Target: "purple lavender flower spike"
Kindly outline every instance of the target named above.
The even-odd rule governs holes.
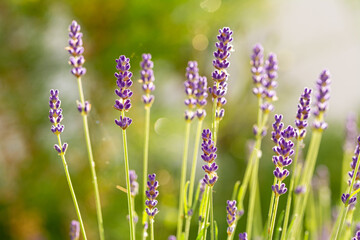
[[[304,139],[306,134],[306,128],[308,124],[307,121],[308,118],[310,113],[310,95],[312,91],[312,90],[308,88],[305,88],[303,93],[300,98],[298,106],[298,110],[296,116],[295,124],[297,128],[296,133],[296,137],[299,139]]]
[[[147,205],[146,212],[151,220],[152,219],[153,219],[156,214],[158,213],[158,208],[157,210],[156,206],[158,202],[156,199],[159,193],[159,192],[157,189],[159,185],[158,181],[156,181],[156,174],[149,174],[148,177],[149,181],[147,183],[147,187],[149,189],[145,191],[147,198],[147,199],[145,202],[146,207]]]
[[[346,121],[346,135],[344,147],[343,146],[344,151],[349,152],[353,151],[356,142],[353,140],[356,139],[358,133],[357,120],[356,115],[353,113],[351,113],[347,116]]]
[[[78,221],[74,220],[72,220],[70,226],[70,239],[73,240],[78,240],[80,236],[80,223]]]
[[[227,210],[227,222],[228,224],[227,233],[229,236],[233,233],[234,229],[234,225],[236,217],[237,212],[236,201],[237,200],[230,201],[229,199],[227,202],[226,212]]]
[[[316,93],[316,100],[314,114],[316,118],[314,123],[313,126],[314,128],[320,130],[324,130],[327,128],[327,124],[324,120],[324,114],[328,107],[328,103],[330,96],[330,83],[331,83],[329,71],[325,70],[320,74],[320,76],[316,83],[317,92]]]
[[[199,83],[198,65],[196,61],[189,61],[186,69],[186,73],[185,75],[187,79],[184,83],[185,88],[185,92],[187,96],[186,100],[184,102],[188,109],[186,110],[185,111],[185,119],[186,121],[190,121],[194,118],[196,114],[195,110],[197,103],[197,98],[196,93],[197,95],[198,81]]]
[[[129,71],[130,67],[130,59],[125,57],[126,56],[122,55],[116,61],[117,64],[116,67],[118,71],[114,74],[117,79],[116,83],[118,87],[115,91],[116,95],[120,98],[115,100],[114,108],[122,112],[123,114],[128,111],[131,107],[131,103],[130,98],[133,94],[131,90],[129,89],[132,85],[132,79],[131,81],[132,73]],[[129,117],[121,116],[119,120],[115,119],[115,123],[124,130],[131,125],[132,121]]]
[[[253,88],[253,92],[256,96],[261,97],[263,93],[263,88],[262,84],[264,77],[264,65],[263,67],[264,61],[264,57],[263,52],[264,50],[261,44],[256,44],[253,48],[253,53],[251,56],[251,62],[250,60],[252,77],[255,87]]]
[[[247,234],[245,231],[244,233],[240,233],[239,236],[239,240],[248,240],[247,235]]]
[[[360,240],[360,231],[357,231],[355,235],[352,239],[353,240]]]
[[[131,170],[129,171],[130,185],[130,191],[132,196],[134,197],[138,194],[139,186],[139,185],[137,181],[138,176],[137,175],[135,171],[136,170]]]
[[[141,79],[139,80],[142,84],[142,88],[145,93],[142,97],[142,99],[145,105],[145,107],[151,107],[155,98],[154,96],[150,94],[151,92],[155,90],[155,86],[154,83],[155,79],[153,71],[153,67],[154,65],[150,58],[152,58],[151,54],[143,54],[142,57],[142,61],[140,64],[142,70],[140,71]]]
[[[208,129],[204,129],[202,135],[202,137],[203,141],[201,150],[202,148],[203,154],[201,155],[202,159],[208,164],[202,166],[203,170],[205,171],[205,175],[203,179],[203,182],[211,187],[214,185],[218,178],[216,172],[218,168],[218,166],[215,162],[216,156],[217,158],[216,152],[217,150],[211,137],[211,131]]]
[[[214,81],[214,86],[209,88],[209,92],[212,96],[214,104],[216,104],[216,109],[215,116],[218,121],[222,120],[224,113],[224,109],[221,108],[225,105],[226,101],[224,97],[227,91],[227,84],[228,74],[226,69],[231,65],[227,59],[230,55],[230,53],[233,49],[233,47],[230,43],[232,42],[232,32],[229,28],[225,27],[219,30],[219,34],[216,38],[220,41],[215,44],[217,49],[214,53],[215,60],[213,60],[213,65],[215,69],[213,73],[212,72],[212,77]]]
[[[206,98],[207,98],[208,95],[207,90],[207,79],[204,75],[203,77],[199,76],[197,83],[196,89],[195,91],[195,95],[197,103],[197,109],[196,114],[199,120],[203,120],[206,115],[206,111],[204,108],[207,102]],[[223,104],[224,105],[226,101],[225,98],[220,98],[221,104]]]
[[[262,95],[264,102],[261,107],[262,112],[268,113],[274,110],[274,105],[273,107],[272,102],[277,100],[276,91],[274,90],[277,86],[277,82],[275,80],[277,77],[277,69],[278,71],[277,59],[276,55],[274,53],[270,53],[265,63],[265,74],[263,79],[262,80],[262,84],[263,88]]]
[[[69,27],[69,46],[65,48],[69,53],[71,55],[69,59],[69,64],[73,67],[70,72],[78,78],[85,74],[87,69],[83,67],[85,60],[82,54],[83,54],[84,51],[82,38],[83,34],[80,31],[80,26],[76,21],[72,21],[72,23]]]

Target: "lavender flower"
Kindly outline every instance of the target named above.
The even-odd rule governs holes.
[[[114,91],[119,98],[120,99],[116,99],[115,102],[114,108],[122,112],[122,116],[120,116],[119,120],[115,119],[115,123],[124,130],[132,124],[132,119],[124,116],[124,113],[128,111],[131,107],[130,97],[131,97],[133,93],[129,88],[130,88],[133,82],[131,81],[132,73],[129,71],[130,67],[129,58],[127,58],[122,54],[116,61],[117,64],[116,67],[119,72],[115,72],[115,76],[117,79],[116,83],[119,88]]]
[[[360,231],[357,231],[355,235],[352,239],[353,240],[360,240]]]
[[[70,239],[73,240],[78,240],[80,236],[80,223],[78,221],[74,220],[72,220],[70,226]]]
[[[226,69],[231,65],[227,59],[230,55],[230,53],[233,49],[233,46],[230,44],[233,40],[231,36],[233,32],[227,27],[223,27],[225,28],[219,30],[219,34],[216,38],[220,41],[215,44],[217,49],[214,53],[215,60],[213,60],[213,66],[215,67],[215,71],[211,74],[214,81],[214,86],[209,88],[209,92],[212,96],[214,104],[216,104],[216,113],[215,111],[216,120],[220,121],[223,118],[225,110],[222,108],[226,103],[225,95],[227,91],[227,86],[228,74]]]
[[[187,98],[184,103],[188,108],[185,112],[185,120],[187,121],[191,121],[194,117],[195,115],[194,110],[196,106],[197,102],[195,95],[197,87],[197,83],[199,80],[198,68],[197,65],[198,65],[196,61],[189,61],[186,70],[186,77],[187,79],[184,84],[185,88],[185,92],[187,96]]]
[[[261,97],[263,93],[263,85],[262,85],[264,77],[264,65],[263,67],[264,61],[264,57],[263,52],[264,50],[261,44],[256,44],[253,48],[253,53],[251,56],[251,60],[250,62],[253,82],[255,86],[253,89],[253,93],[258,97]]]
[[[207,102],[206,97],[207,99],[208,94],[207,91],[207,79],[204,75],[203,77],[199,76],[197,83],[195,94],[196,99],[197,103],[197,110],[196,114],[199,120],[203,120],[206,115],[206,111],[204,108]]]
[[[273,111],[274,107],[271,103],[276,100],[277,100],[276,91],[274,90],[277,86],[277,82],[275,80],[277,77],[277,69],[278,71],[277,59],[276,55],[274,53],[270,53],[265,63],[265,69],[266,73],[262,84],[264,88],[262,94],[264,99],[264,103],[262,104],[261,108],[264,112],[268,112]]]
[[[137,181],[138,176],[137,175],[135,171],[136,170],[131,170],[129,171],[130,185],[130,190],[132,197],[134,197],[138,194],[139,186],[138,182]]]
[[[176,236],[172,235],[171,234],[168,238],[168,240],[176,240],[177,239]]]
[[[358,132],[356,115],[352,113],[348,115],[346,119],[346,137],[344,147],[344,151],[349,152],[351,152],[354,148],[355,143],[354,139],[356,139]]]
[[[320,74],[320,76],[316,83],[317,92],[316,95],[316,100],[314,114],[316,118],[314,123],[313,126],[315,129],[321,130],[325,130],[327,127],[327,123],[324,121],[323,116],[328,107],[328,103],[330,96],[330,83],[331,83],[329,71],[325,70]]]
[[[230,201],[229,199],[227,202],[226,212],[227,210],[227,224],[228,222],[227,234],[230,236],[233,232],[234,230],[234,226],[237,212],[236,201],[237,200]]]
[[[216,156],[217,158],[216,151],[217,149],[214,144],[211,137],[211,131],[208,129],[204,129],[202,135],[202,137],[203,141],[201,150],[202,148],[203,154],[201,155],[202,159],[208,164],[202,166],[202,168],[205,172],[205,176],[204,176],[203,180],[207,185],[211,187],[214,185],[218,178],[216,172],[218,168],[217,164],[215,162]]]
[[[150,174],[148,175],[149,181],[147,182],[147,186],[148,190],[146,190],[146,195],[148,199],[145,202],[146,207],[147,205],[146,212],[151,220],[152,219],[153,219],[156,214],[158,213],[158,208],[157,210],[156,206],[158,202],[156,199],[159,193],[159,192],[157,189],[159,185],[158,181],[155,180],[156,176],[156,174]]]
[[[273,162],[276,167],[273,173],[276,179],[278,180],[276,184],[272,186],[272,189],[277,196],[281,195],[286,193],[287,189],[285,185],[282,181],[289,175],[289,171],[283,168],[288,166],[292,163],[292,159],[290,158],[294,153],[293,147],[294,143],[290,139],[295,136],[295,132],[293,127],[289,126],[284,129],[283,130],[282,115],[275,115],[275,122],[273,125],[272,140],[277,144],[273,149],[276,155],[273,158]]]
[[[152,95],[150,95],[151,92],[155,90],[154,80],[155,80],[153,69],[154,64],[151,60],[152,57],[151,54],[143,54],[142,57],[142,61],[140,65],[142,69],[140,72],[141,75],[141,79],[139,80],[142,84],[142,88],[145,93],[142,97],[142,99],[145,105],[145,107],[151,107],[155,97]]]
[[[200,181],[200,187],[199,198],[198,198],[200,202],[202,200],[205,189],[206,184],[203,180],[202,178]]]
[[[71,71],[72,74],[78,78],[85,74],[87,69],[82,66],[84,64],[85,60],[82,54],[83,54],[84,51],[82,38],[83,34],[80,31],[80,26],[76,21],[72,21],[72,23],[69,27],[69,46],[65,48],[71,55],[69,59],[69,64],[73,67]]]
[[[296,137],[300,139],[304,139],[306,132],[306,128],[308,124],[307,121],[310,111],[310,95],[312,91],[311,89],[306,88],[305,87],[304,92],[301,96],[300,101],[299,99],[298,110],[296,116],[295,124],[297,128],[296,133]]]
[[[239,240],[248,240],[247,235],[247,234],[245,231],[244,233],[240,233],[239,236]]]
[[[349,186],[351,182],[351,178],[353,177],[360,152],[360,135],[357,139],[357,145],[354,152],[354,156],[352,157],[352,161],[350,165],[352,169],[352,171],[349,171],[348,174],[350,178],[348,184],[349,182]],[[360,180],[360,172],[358,172],[356,177],[355,180]],[[355,188],[354,190],[356,190]]]
[[[83,105],[81,102],[77,101],[77,108],[79,112],[86,115],[90,112],[91,108],[91,104],[87,101],[85,101]]]
[[[50,108],[49,113],[49,119],[52,124],[51,130],[55,135],[59,136],[64,130],[64,125],[60,124],[63,119],[62,111],[61,107],[60,109],[61,102],[58,95],[59,95],[59,91],[57,90],[51,89],[50,91],[49,104]],[[56,144],[55,143],[54,148],[58,153],[60,155],[64,155],[67,149],[68,145],[69,144],[65,143],[61,146],[60,146]]]

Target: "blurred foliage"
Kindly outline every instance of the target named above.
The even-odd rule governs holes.
[[[91,101],[93,108],[90,118],[90,128],[100,188],[106,237],[110,239],[124,239],[128,234],[126,195],[114,187],[125,184],[120,130],[113,123],[116,114],[111,107],[115,98],[113,92],[115,85],[115,58],[123,53],[131,58],[134,80],[139,77],[139,64],[142,52],[151,52],[155,63],[156,89],[156,98],[151,117],[150,156],[149,171],[157,173],[160,182],[159,213],[156,219],[155,230],[158,239],[166,239],[168,235],[175,233],[177,201],[184,128],[182,83],[187,60],[199,61],[200,73],[210,77],[215,38],[218,29],[224,25],[233,28],[235,42],[242,37],[244,24],[257,21],[269,13],[267,3],[259,4],[260,1],[210,0],[193,1],[161,0],[148,1],[100,0],[57,1],[33,0],[6,0],[0,2],[0,221],[0,239],[67,239],[70,221],[76,217],[60,160],[52,148],[56,140],[49,130],[47,97],[50,88],[60,89],[64,112],[66,129],[62,139],[70,144],[67,156],[70,170],[89,238],[97,240],[97,228],[95,207],[81,120],[74,103],[78,97],[75,79],[70,75],[65,48],[67,41],[67,27],[73,18],[81,24],[84,35],[85,54],[87,73],[84,78],[85,96]],[[250,49],[245,52],[236,52],[231,58],[241,66],[233,64],[232,68],[247,69],[238,76],[231,76],[231,82],[240,79],[246,84],[243,90],[235,84],[226,109],[226,116],[220,127],[219,152],[220,178],[217,184],[215,198],[216,206],[215,213],[220,235],[224,235],[226,230],[225,209],[226,200],[230,197],[234,182],[242,179],[247,157],[247,147],[252,136],[252,126],[256,117],[256,102],[250,91],[251,86],[247,61]],[[336,173],[342,157],[342,132],[335,129],[344,128],[337,123],[331,123],[324,136],[319,155],[319,163],[324,164],[330,168],[330,181],[334,205],[339,200],[339,177]],[[140,100],[141,88],[135,81],[134,88],[133,107],[129,114],[135,120],[128,132],[130,159],[130,167],[136,170],[141,182],[144,117],[143,107]],[[267,136],[263,148],[263,156],[260,168],[260,186],[262,215],[266,216],[271,192],[269,182],[272,182],[271,143]],[[238,230],[245,231],[245,216],[240,222]],[[139,196],[136,201],[137,213],[141,212]],[[287,123],[292,123],[293,116],[286,116]],[[192,139],[190,143],[190,155],[194,144]],[[209,116],[205,126],[210,127]],[[280,201],[280,210],[286,202]],[[194,219],[193,230],[198,225]],[[203,174],[199,170],[198,179]]]

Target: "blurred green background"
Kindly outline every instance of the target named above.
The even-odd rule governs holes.
[[[160,183],[159,210],[155,226],[157,239],[165,239],[176,232],[177,202],[184,133],[184,96],[183,85],[186,63],[190,60],[198,60],[201,75],[207,76],[210,85],[214,46],[218,29],[228,25],[234,32],[234,52],[231,57],[228,99],[225,117],[220,126],[218,154],[219,180],[215,187],[215,215],[221,237],[226,235],[226,200],[230,198],[235,181],[242,179],[246,163],[249,140],[253,138],[252,127],[256,118],[256,100],[251,91],[249,60],[252,45],[262,42],[266,53],[273,51],[278,54],[279,66],[278,93],[279,101],[275,103],[275,113],[285,114],[285,124],[293,124],[298,99],[304,86],[313,87],[319,73],[325,66],[333,75],[333,91],[328,116],[329,128],[324,134],[318,161],[329,168],[333,205],[340,197],[340,172],[344,135],[344,119],[349,112],[358,113],[360,99],[358,74],[360,47],[360,1],[320,0],[261,1],[257,0],[196,0],[192,1],[160,0],[147,1],[101,0],[56,1],[46,0],[1,0],[0,8],[0,239],[68,239],[69,222],[76,217],[61,161],[53,149],[56,139],[50,131],[48,116],[48,104],[49,88],[60,89],[65,129],[61,139],[69,143],[67,158],[72,179],[83,216],[89,239],[98,239],[95,207],[81,119],[74,104],[78,98],[76,80],[71,74],[66,50],[68,26],[74,18],[82,26],[87,73],[83,79],[85,98],[93,104],[89,122],[103,209],[106,239],[127,239],[128,231],[126,195],[114,187],[118,185],[125,186],[121,132],[113,120],[119,115],[112,107],[115,97],[115,58],[123,54],[130,58],[134,78],[132,108],[128,115],[133,118],[133,124],[128,130],[130,169],[136,169],[141,183],[144,114],[140,85],[136,81],[139,77],[139,65],[142,53],[151,53],[155,64],[156,99],[151,111],[149,171],[157,174]],[[262,215],[266,216],[270,197],[273,166],[271,162],[272,145],[268,134],[264,140],[260,171],[260,182]],[[240,222],[238,231],[245,231],[245,217]],[[136,201],[137,213],[141,204],[139,196]],[[189,156],[194,151],[191,138]],[[203,176],[199,163],[198,178]],[[281,199],[280,209],[284,207],[285,200]],[[210,127],[208,116],[204,127]],[[193,229],[197,229],[197,222],[193,220]]]

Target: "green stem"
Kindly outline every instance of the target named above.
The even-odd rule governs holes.
[[[278,204],[279,200],[279,196],[276,196],[275,199],[275,201],[272,214],[271,223],[269,233],[269,239],[272,240],[274,228],[276,217]]]
[[[154,219],[151,219],[150,222],[150,232],[151,240],[154,240]]]
[[[201,140],[201,132],[203,120],[199,120],[198,122],[195,140],[194,147],[193,157],[191,173],[189,190],[188,203],[190,207],[191,209],[192,207],[193,196],[194,190],[195,180],[198,151]],[[188,215],[186,219],[185,234],[185,239],[187,240],[189,235],[190,229],[190,225],[192,217]]]
[[[145,191],[146,193],[147,184],[148,164],[148,159],[149,143],[149,139],[150,119],[150,107],[145,107],[145,140],[144,144],[143,161],[143,186],[142,197],[143,195],[142,204],[143,208],[142,219],[142,225],[143,229],[145,229],[145,225],[147,221],[147,215],[145,210],[146,208],[145,204],[146,196]],[[142,239],[146,238],[144,232],[142,235]]]
[[[215,235],[214,226],[214,215],[213,208],[214,210],[213,199],[213,194],[212,187],[210,187],[210,222],[211,240],[214,240],[215,238],[214,233]]]
[[[340,233],[341,233],[346,217],[348,209],[348,207],[344,205],[341,211],[341,215],[338,216],[341,216],[340,221],[340,223],[335,236],[334,239],[337,240]]]
[[[266,229],[267,229],[269,235],[270,231],[271,219],[273,211],[274,203],[275,199],[275,195],[274,191],[272,191],[270,204],[269,209],[267,223]],[[275,177],[274,180],[273,185],[275,185],[277,180]]]
[[[101,206],[99,190],[97,181],[97,177],[95,167],[95,162],[93,156],[91,143],[89,131],[88,122],[86,113],[82,113],[85,137],[88,155],[89,162],[91,171],[92,181],[94,189],[95,195],[95,199],[97,215],[99,233],[100,237],[100,240],[105,240],[104,233],[103,220]],[[84,106],[85,101],[82,87],[81,78],[79,77],[78,76],[77,80],[80,99],[82,106]]]
[[[133,210],[131,198],[130,186],[129,167],[128,154],[127,149],[127,145],[126,130],[123,130],[123,146],[124,150],[125,168],[126,179],[127,193],[128,209],[130,220],[129,218],[130,226],[130,238],[131,240],[135,240],[135,233],[133,217]],[[124,116],[124,111],[123,114]]]
[[[288,226],[288,220],[289,220],[291,204],[292,200],[292,196],[295,183],[295,179],[296,175],[295,171],[297,167],[297,162],[299,154],[300,146],[302,142],[299,138],[297,140],[295,154],[292,170],[293,173],[291,177],[290,184],[287,201],[285,215],[283,226],[283,228],[281,236],[281,240],[286,239],[286,235]]]
[[[62,154],[60,155],[62,160],[66,176],[66,177],[70,191],[73,201],[78,219],[80,224],[81,230],[84,240],[87,240],[86,234],[83,222],[78,204],[76,197],[71,180],[69,172],[68,167],[64,154]],[[57,135],[58,142],[60,149],[62,146],[60,135]]]
[[[186,123],[185,138],[184,153],[183,151],[182,167],[181,171],[180,188],[179,204],[178,213],[177,233],[177,239],[180,239],[182,231],[184,210],[183,202],[184,198],[184,191],[183,191],[185,186],[186,176],[187,161],[188,151],[189,139],[190,131],[191,121],[187,121]]]
[[[202,240],[206,240],[207,231],[209,214],[210,206],[210,193],[212,190],[212,188],[208,186],[206,186],[207,190],[206,191],[206,195],[205,210],[204,220],[203,225],[203,229],[205,229],[204,232],[202,239]]]

